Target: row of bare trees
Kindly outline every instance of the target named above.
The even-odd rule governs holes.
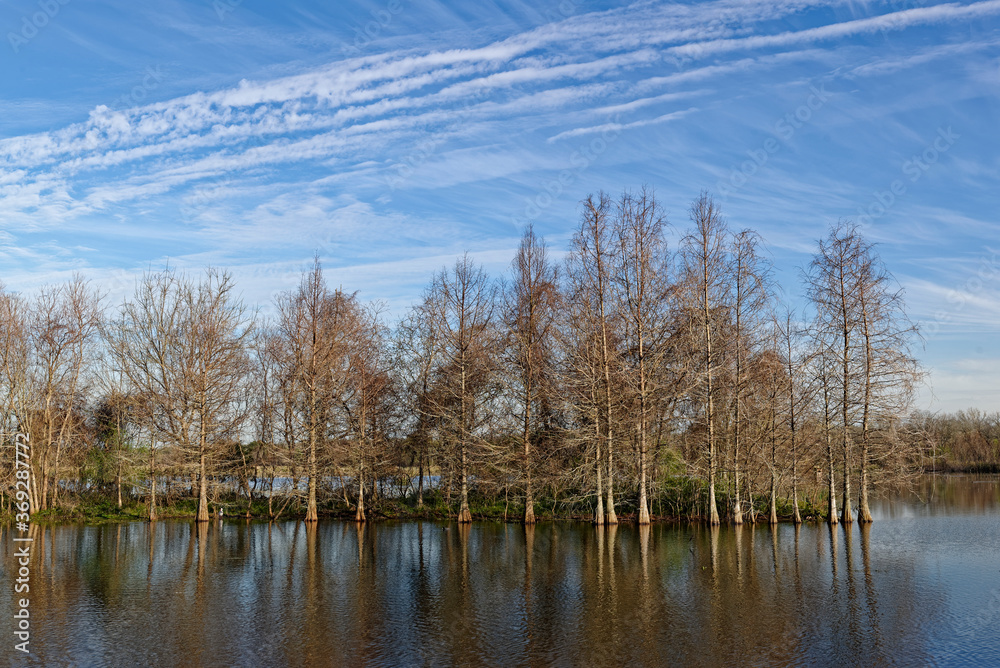
[[[906,317],[901,292],[871,246],[850,223],[833,226],[803,275],[810,304],[798,317],[780,304],[762,239],[752,230],[730,230],[717,204],[706,194],[693,201],[687,232],[675,236],[651,190],[643,189],[613,198],[603,193],[587,198],[565,259],[558,263],[531,228],[526,230],[506,277],[494,281],[467,254],[435,275],[419,301],[390,329],[379,307],[328,285],[318,258],[296,288],[278,295],[268,318],[242,302],[230,275],[212,268],[197,279],[169,270],[140,277],[133,295],[112,311],[81,278],[29,298],[0,291],[0,402],[7,444],[19,430],[32,437],[32,510],[60,505],[61,494],[115,493],[117,505],[141,496],[155,519],[159,494],[177,494],[178,485],[197,500],[197,519],[206,521],[220,488],[250,502],[265,502],[272,517],[291,505],[314,522],[324,508],[349,508],[362,522],[371,503],[408,502],[421,509],[429,493],[464,522],[471,521],[475,502],[512,501],[530,524],[541,506],[615,525],[622,510],[646,525],[658,503],[659,515],[693,514],[712,524],[789,516],[797,522],[824,503],[829,521],[845,521],[852,521],[852,483],[857,488],[858,520],[870,522],[869,490],[910,471],[922,451],[903,425],[920,371],[909,349],[916,330]],[[4,449],[5,494],[13,490],[12,448]]]

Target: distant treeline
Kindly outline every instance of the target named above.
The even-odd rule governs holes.
[[[200,520],[207,520],[213,503],[258,515],[299,514],[311,521],[324,514],[389,515],[431,509],[467,522],[476,514],[575,516],[613,524],[621,514],[646,524],[652,515],[694,517],[711,523],[813,518],[869,521],[868,492],[874,485],[898,483],[923,465],[984,466],[998,462],[996,416],[907,417],[919,369],[909,350],[917,329],[906,318],[901,292],[870,243],[849,223],[834,225],[803,272],[809,310],[796,314],[779,304],[761,238],[752,230],[731,230],[711,198],[703,194],[691,205],[689,230],[675,247],[669,247],[661,208],[648,190],[587,198],[564,262],[553,262],[543,241],[527,228],[507,275],[494,281],[467,255],[432,277],[418,305],[388,324],[377,306],[329,286],[318,259],[296,289],[278,295],[270,318],[240,301],[230,275],[212,268],[199,278],[168,270],[139,277],[134,295],[112,307],[82,277],[42,290],[32,299],[0,291],[0,417],[3,421],[2,506],[9,511],[15,488],[14,434],[31,437],[31,510],[64,509],[96,500],[141,508],[154,519],[158,508],[186,497]]]
[[[926,453],[925,470],[931,471],[1000,472],[1000,413],[984,413],[976,408],[951,414],[932,414],[918,411],[913,413],[907,422],[908,431],[913,441],[922,443]]]

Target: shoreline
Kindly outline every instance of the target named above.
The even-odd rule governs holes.
[[[103,499],[94,501],[90,500],[33,513],[30,520],[33,524],[48,526],[81,524],[94,526],[141,521],[150,522],[146,503],[133,501],[119,509],[116,504]],[[366,508],[367,518],[362,523],[372,524],[396,521],[428,521],[457,523],[458,513],[431,495],[422,508],[417,508],[411,500],[383,500],[376,506]],[[296,507],[273,514],[264,500],[256,499],[248,506],[246,499],[224,499],[210,503],[211,521],[236,520],[255,522],[304,521],[306,507]],[[501,504],[484,499],[470,505],[472,521],[523,525],[523,505]],[[534,505],[536,522],[575,522],[592,523],[592,509],[570,508],[564,513],[552,513],[552,499],[544,499]],[[157,505],[157,520],[176,520],[195,521],[197,510],[197,498],[184,498],[167,505]],[[799,512],[803,523],[827,523],[825,508],[826,496],[817,493],[812,499],[800,497]],[[694,512],[667,514],[650,512],[650,524],[708,524],[707,516]],[[356,522],[354,508],[342,503],[333,507],[320,508],[319,520]],[[923,471],[925,476],[996,476],[998,471],[948,469]],[[663,498],[663,503],[656,503],[655,508],[670,507],[694,510],[698,504],[693,498],[685,497]],[[618,525],[637,525],[633,504],[623,503],[617,507]],[[794,523],[790,499],[778,498],[778,524]],[[759,519],[755,523],[750,512],[744,512],[744,525],[768,525],[765,500],[761,497],[756,515]],[[0,516],[0,525],[11,526],[15,519],[12,513],[2,512]],[[730,518],[723,516],[720,526],[736,526]]]

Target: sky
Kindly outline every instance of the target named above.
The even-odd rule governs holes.
[[[664,208],[674,240],[685,234],[691,201],[705,190],[716,197],[732,229],[754,228],[763,236],[782,299],[799,308],[804,302],[803,274],[821,237],[840,219],[857,222],[905,291],[908,312],[924,332],[914,351],[929,373],[915,407],[931,411],[1000,410],[1000,197],[1000,2],[736,0],[696,3],[551,0],[318,2],[245,0],[164,0],[156,3],[92,0],[0,0],[0,282],[26,294],[80,272],[119,304],[143,271],[174,267],[196,274],[208,265],[231,270],[247,302],[268,305],[276,294],[293,288],[318,252],[330,284],[383,303],[394,318],[419,299],[432,274],[467,251],[494,276],[503,275],[529,222],[558,258],[566,251],[587,194],[651,187]]]

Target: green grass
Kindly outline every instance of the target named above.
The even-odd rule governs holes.
[[[129,499],[120,510],[114,501],[105,497],[65,498],[59,507],[33,514],[32,521],[47,524],[74,523],[96,524],[145,520],[149,517],[146,503]],[[659,489],[650,489],[651,511],[655,521],[675,521],[698,520],[704,512],[707,484],[701,479],[683,475],[670,475],[660,480]],[[456,518],[459,502],[457,494],[453,494],[450,504],[446,504],[442,490],[427,490],[423,497],[423,506],[417,507],[415,495],[402,499],[366,499],[366,520],[448,520]],[[474,520],[519,522],[524,514],[523,500],[512,494],[508,497],[471,492],[469,497],[470,509]],[[535,515],[537,521],[561,519],[589,520],[594,513],[593,498],[577,493],[578,503],[558,503],[555,513],[552,497],[536,498]],[[266,521],[270,518],[267,499],[255,499],[250,505],[244,497],[233,496],[210,502],[210,514],[223,508],[225,517],[230,519],[247,517],[248,511],[251,519]],[[159,503],[157,509],[159,519],[193,519],[197,516],[198,499],[185,497],[172,499],[170,504]],[[318,511],[322,519],[355,519],[355,507],[345,502],[342,496],[332,496],[320,500]],[[298,499],[286,505],[284,499],[275,499],[270,511],[278,519],[302,519],[306,510],[304,500]],[[620,489],[616,510],[621,522],[633,521],[636,511],[634,495]],[[825,518],[825,510],[800,499],[801,517]],[[791,502],[786,499],[778,499],[778,511],[781,518],[787,520],[792,518]],[[767,498],[754,498],[758,513],[767,511]],[[720,513],[727,503],[724,491],[719,491],[718,500]],[[9,514],[0,514],[0,522],[11,522],[14,518]]]

